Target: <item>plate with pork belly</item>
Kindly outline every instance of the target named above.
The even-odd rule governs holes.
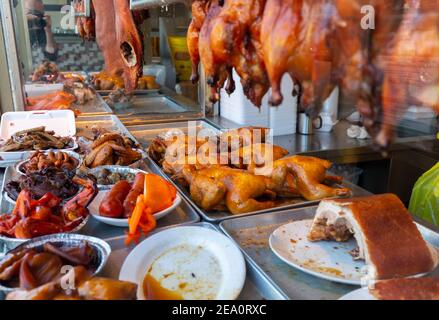
[[[428,274],[438,266],[439,260],[438,250],[425,241],[411,216],[398,197],[392,194],[386,194],[369,197],[346,199],[323,200],[317,209],[314,220],[299,220],[282,226],[273,232],[269,241],[271,250],[282,260],[288,264],[306,273],[328,280],[346,284],[357,285],[366,284],[379,279],[386,279],[412,277]]]
[[[430,278],[414,278],[396,279],[381,281],[372,284],[368,287],[364,287],[354,291],[340,298],[340,300],[389,300],[393,301],[398,300],[439,300],[439,277],[432,277]]]

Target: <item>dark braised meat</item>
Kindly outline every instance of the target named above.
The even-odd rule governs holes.
[[[29,190],[33,199],[38,199],[42,197],[47,193],[51,193],[56,196],[62,199],[69,199],[79,192],[79,186],[73,182],[74,173],[51,167],[43,169],[39,172],[30,173],[29,175],[20,177],[17,181],[11,181],[6,185],[5,190],[11,199],[16,200],[20,192],[24,189]]]
[[[34,150],[62,149],[70,148],[73,147],[73,140],[69,137],[57,137],[53,131],[45,131],[45,127],[38,127],[32,129],[21,131],[14,134],[0,149],[1,152],[23,151]]]
[[[0,265],[0,282],[5,286],[31,290],[37,287],[59,279],[62,275],[61,271],[63,266],[70,265],[74,267],[78,266],[82,266],[89,272],[95,272],[97,265],[97,252],[92,248],[88,242],[85,241],[76,246],[70,246],[64,245],[60,247],[54,243],[45,243],[42,248],[36,249],[26,249],[10,254]]]

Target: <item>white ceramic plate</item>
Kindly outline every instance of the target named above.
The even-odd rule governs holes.
[[[230,239],[218,232],[201,227],[193,226],[170,228],[153,235],[142,242],[132,251],[125,261],[120,272],[119,279],[132,282],[138,284],[138,299],[145,299],[143,288],[143,281],[147,273],[155,279],[161,287],[179,294],[186,300],[233,300],[239,297],[245,282],[246,274],[245,260],[240,250]]]
[[[281,226],[271,234],[269,242],[271,250],[281,259],[288,264],[302,271],[320,278],[341,283],[355,285],[361,285],[361,279],[363,275],[361,272],[365,265],[365,261],[355,261],[349,252],[357,247],[355,239],[352,239],[346,243],[330,242],[311,242],[307,240],[307,235],[312,225],[313,220],[302,220]]]
[[[377,300],[369,293],[369,289],[367,287],[363,287],[363,288],[353,291],[341,297],[339,300]]]
[[[99,207],[106,194],[110,191],[108,190],[100,191],[88,208],[91,215],[97,220],[103,223],[114,226],[119,227],[128,227],[128,219],[122,219],[110,218],[104,217],[99,214]],[[178,193],[177,196],[172,206],[158,213],[154,214],[155,219],[158,220],[166,216],[175,210],[179,206],[181,202],[181,198]]]

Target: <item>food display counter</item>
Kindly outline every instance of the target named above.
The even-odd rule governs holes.
[[[328,2],[346,21],[327,30],[337,29],[343,36],[332,37],[325,59],[294,49],[289,42],[277,47],[291,31],[280,29],[263,10],[283,15],[272,1],[242,1],[242,8],[227,0],[164,1],[138,1],[74,0],[72,14],[75,26],[66,26],[62,14],[31,3],[8,1],[0,5],[5,46],[10,80],[15,82],[12,92],[13,112],[2,112],[0,151],[0,176],[2,183],[0,206],[0,299],[21,300],[43,299],[118,300],[310,300],[439,299],[439,226],[437,186],[439,182],[439,154],[436,83],[430,78],[419,83],[395,85],[401,61],[384,61],[384,53],[357,40],[363,36],[375,37],[351,26],[352,34],[344,35],[349,19],[337,1]],[[261,17],[261,26],[241,20],[229,28],[243,27],[245,38],[237,31],[231,47],[223,33],[210,33],[213,27],[223,29],[229,19],[254,3],[264,4],[254,18]],[[79,38],[97,43],[87,52],[87,47],[56,60],[57,46],[50,30],[66,30],[77,48]],[[326,14],[316,2],[302,1],[296,14],[303,15],[308,6],[320,14]],[[402,85],[412,85],[422,93],[416,99],[403,94]],[[425,1],[398,0],[405,20],[414,9],[406,3]],[[316,19],[313,14],[294,28],[310,30]],[[79,279],[68,291],[62,286],[66,278],[73,275]],[[66,66],[70,60],[86,61],[83,70]],[[398,95],[399,109],[387,95],[391,86]],[[284,62],[299,53],[304,65]],[[292,76],[292,85],[282,80],[283,72]],[[295,1],[285,1],[285,12],[290,12]],[[302,39],[303,48],[318,46]],[[53,58],[37,63],[35,56]],[[337,56],[341,51],[346,59],[343,64]],[[350,39],[348,48],[338,38]],[[46,40],[34,42],[35,33]],[[412,78],[420,76],[416,70],[410,70]],[[391,10],[375,4],[380,11]]]

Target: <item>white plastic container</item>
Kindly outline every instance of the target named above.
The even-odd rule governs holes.
[[[234,93],[229,96],[224,90],[221,90],[221,116],[242,126],[258,126],[267,127],[272,129],[272,135],[276,136],[296,133],[297,113],[297,97],[294,97],[290,94],[293,90],[293,83],[289,77],[285,76],[282,81],[282,92],[289,93],[284,95],[284,101],[280,106],[276,107],[269,106],[268,100],[271,94],[271,90],[265,95],[262,101],[262,105],[260,109],[254,106],[244,95],[239,77],[234,70],[233,74],[236,85],[236,89]]]
[[[284,135],[295,134],[297,130],[298,97],[293,97],[292,95],[294,84],[290,77],[287,75],[285,75],[282,80],[281,85],[281,91],[284,97],[283,101],[281,105],[277,107],[269,107],[269,126],[272,130],[274,136],[280,136]],[[268,94],[264,99],[271,96],[271,89]]]
[[[54,131],[57,136],[74,138],[76,131],[75,116],[73,110],[51,110],[49,111],[14,112],[4,113],[1,118],[0,129],[0,138],[3,143],[5,142],[13,135],[17,132],[43,126],[45,127],[47,131]],[[30,151],[6,152],[0,152],[1,159],[5,162],[25,160],[30,154],[36,150],[28,150]],[[63,149],[63,151],[72,151],[78,147],[75,141],[73,148]]]
[[[62,84],[25,84],[25,93],[26,91],[28,97],[42,96],[43,95],[50,94],[55,92],[62,91],[64,87],[65,86],[61,83]]]
[[[314,122],[315,131],[326,132],[332,132],[333,128],[338,122],[339,97],[339,87],[335,87],[330,96],[326,99],[323,105],[321,112]]]
[[[166,78],[166,68],[164,65],[156,64],[149,64],[151,65],[147,65],[143,66],[143,75],[146,76],[155,76],[156,80],[156,82],[162,86],[165,86]]]

